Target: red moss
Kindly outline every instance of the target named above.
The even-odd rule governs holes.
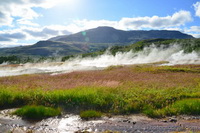
[[[0,85],[11,86],[15,86],[21,90],[32,89],[45,89],[49,90],[60,89],[68,89],[77,87],[82,86],[102,86],[115,87],[123,85],[125,89],[126,88],[135,86],[136,87],[142,87],[147,88],[151,87],[163,89],[167,88],[180,87],[190,87],[190,88],[194,87],[199,83],[200,79],[200,73],[180,72],[170,72],[166,71],[160,72],[150,72],[146,71],[142,72],[137,71],[136,66],[126,66],[122,67],[116,68],[110,70],[90,71],[82,71],[69,73],[65,74],[55,75],[54,76],[46,74],[24,75],[20,76],[6,77],[0,77]],[[189,68],[193,69],[198,70],[200,69],[200,65],[180,65],[174,67],[180,67]]]

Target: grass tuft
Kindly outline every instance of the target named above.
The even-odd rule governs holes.
[[[80,113],[80,117],[83,119],[87,120],[93,118],[100,118],[102,115],[102,113],[98,111],[92,110],[86,110],[88,111],[84,111]]]
[[[28,119],[38,120],[46,118],[55,116],[60,115],[61,115],[61,113],[60,109],[56,109],[49,107],[41,106],[37,106],[31,105],[33,106],[25,106],[19,109],[18,109],[14,112],[12,113],[14,114],[22,117]]]

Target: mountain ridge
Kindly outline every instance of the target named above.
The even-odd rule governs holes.
[[[83,31],[74,34],[68,35],[59,36],[52,38],[51,38],[45,41],[40,41],[33,45],[27,46],[23,46],[12,48],[4,48],[0,49],[0,56],[10,55],[29,56],[42,56],[46,57],[53,56],[62,56],[80,54],[92,52],[101,50],[113,46],[124,46],[132,44],[142,40],[151,39],[156,39],[160,38],[165,39],[190,39],[194,38],[193,36],[186,34],[180,32],[180,31],[158,30],[152,30],[146,31],[142,30],[132,31],[125,31],[116,29],[112,27],[107,27],[103,26],[105,27],[98,27],[96,28]]]
[[[133,30],[129,31],[119,30],[112,27],[108,27],[104,26],[102,27],[98,27],[96,28],[83,31],[73,34],[65,36],[60,36],[59,38],[55,39],[54,40],[54,41],[58,41],[69,42],[69,41],[76,42],[76,41],[80,42],[99,43],[114,43],[118,42],[123,43],[130,43],[130,42],[134,43],[138,41],[149,39],[163,38],[164,39],[186,39],[193,38],[193,36],[182,33],[180,31],[162,30],[138,30]]]

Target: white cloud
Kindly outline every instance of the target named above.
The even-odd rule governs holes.
[[[191,26],[189,30],[186,31],[190,32],[199,32],[200,34],[200,26]]]
[[[100,26],[111,26],[118,29],[128,30],[126,29],[134,30],[146,28],[156,29],[163,28],[169,28],[183,25],[188,22],[192,21],[192,18],[190,12],[181,10],[181,11],[175,13],[171,16],[160,17],[158,16],[146,17],[124,18],[118,21],[100,20],[75,20],[73,23],[66,26],[67,30],[68,31],[72,32],[76,32],[87,29],[94,28]],[[16,22],[21,25],[38,26],[40,25],[32,22],[31,21],[31,20],[40,16],[42,16],[32,8],[37,7],[46,8],[50,8],[58,4],[64,2],[69,1],[71,0],[0,0],[0,26],[4,25],[11,26],[13,23],[14,18],[18,18]],[[200,2],[197,2],[194,6],[196,11],[196,15],[200,15]]]
[[[11,17],[10,16],[8,13],[4,13],[0,11],[0,26],[7,25],[11,25],[13,21],[13,18]]]
[[[199,33],[195,34],[191,33],[189,34],[196,38],[200,38],[200,33],[198,34]]]
[[[89,20],[86,19],[82,20],[76,20],[74,21],[70,24],[66,26],[66,29],[71,32],[74,33],[88,29],[95,28],[99,26],[109,26],[113,27],[118,28],[118,23],[117,21],[101,20]]]
[[[28,39],[32,39],[43,40],[50,39],[48,38],[54,37],[59,35],[70,34],[70,32],[66,30],[66,26],[64,29],[64,26],[55,25],[52,25],[48,26],[35,28],[31,27],[24,27],[20,30],[22,30],[22,32],[24,32],[28,35]]]
[[[59,35],[63,35],[70,34],[70,33],[66,28],[65,26],[55,25],[49,25],[51,26],[39,27],[28,27],[24,26],[20,28],[12,30],[6,30],[0,31],[0,42],[4,42],[4,44],[10,44],[6,42],[11,42],[12,46],[13,45],[13,41],[15,45],[18,41],[23,40],[35,40],[37,41],[42,40],[46,40],[52,37],[58,36]]]
[[[33,7],[50,8],[54,6],[62,0],[0,0],[0,26],[7,25],[5,26],[10,26],[12,23],[14,19],[14,17],[19,17],[19,19],[27,20],[31,20],[40,16],[40,14],[39,14],[33,10]],[[19,21],[19,22],[23,23],[20,21]],[[27,25],[27,22],[26,23]]]
[[[110,26],[118,29],[125,30],[135,30],[148,28],[151,29],[172,29],[176,28],[176,29],[180,26],[184,25],[188,22],[190,22],[193,20],[189,11],[185,11],[181,10],[181,11],[175,13],[171,16],[159,17],[160,16],[144,17],[126,18],[122,18],[122,19],[118,21],[100,20],[89,20],[83,19],[85,20],[79,20],[73,21],[73,23],[67,26],[68,31],[73,32],[77,32],[79,31],[88,29],[93,28],[100,26]]]
[[[193,6],[194,6],[196,12],[195,15],[200,17],[200,2],[196,2]]]
[[[59,31],[51,29],[46,28],[39,30],[41,29],[35,29],[31,28],[33,29],[24,29],[23,31],[30,35],[31,36],[35,38],[46,39],[51,36],[54,36],[59,35]]]
[[[192,35],[197,38],[200,38],[200,26],[192,26],[188,29],[185,29],[185,33],[191,34]]]
[[[20,19],[16,21],[18,22],[17,23],[21,25],[26,25],[33,26],[37,26],[35,27],[39,26],[39,24],[31,22],[32,21],[24,19]]]
[[[181,10],[181,11],[175,13],[171,16],[161,17],[156,16],[150,17],[145,17],[127,18],[122,18],[119,22],[120,26],[124,28],[125,29],[135,29],[150,28],[154,29],[157,28],[162,28],[178,26],[184,25],[186,23],[192,21],[192,19],[191,15],[189,11],[185,11]]]
[[[170,28],[165,28],[162,30],[166,30],[177,31],[184,31],[178,27],[168,27]]]
[[[68,35],[72,33],[71,31],[70,33],[70,29],[69,31],[68,26],[60,25],[50,25],[45,27],[48,29],[55,30],[59,31],[58,32],[58,35]]]
[[[0,32],[0,42],[13,41],[17,40],[24,39],[26,38],[26,34],[22,32],[17,31],[19,30],[12,30],[14,31],[7,30],[9,31],[4,32],[6,31],[1,32],[3,31]]]

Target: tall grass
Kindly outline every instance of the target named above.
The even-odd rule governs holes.
[[[143,112],[151,110],[155,110],[167,107],[171,105],[177,101],[184,99],[193,98],[200,98],[200,88],[193,89],[181,88],[160,90],[154,89],[129,88],[131,89],[114,88],[84,87],[81,88],[76,88],[67,90],[44,91],[40,90],[21,92],[7,91],[9,90],[0,91],[0,97],[1,101],[0,106],[2,108],[6,108],[19,106],[26,105],[33,105],[31,104],[56,107],[61,106],[70,111],[79,110],[93,109],[98,110],[104,112],[108,112],[116,114],[126,114]],[[177,106],[172,106],[175,108],[180,108]],[[184,112],[180,112],[181,115]],[[190,102],[195,102],[194,100]]]

